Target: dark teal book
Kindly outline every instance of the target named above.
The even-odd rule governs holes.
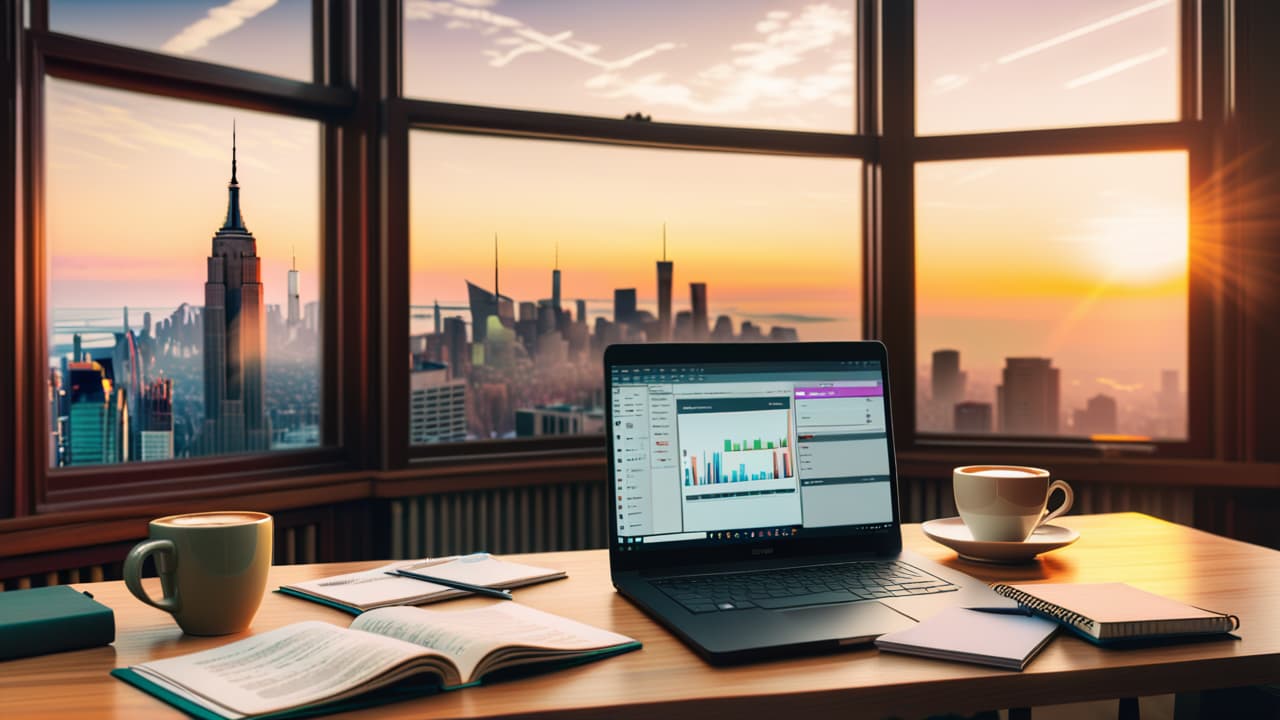
[[[107,645],[114,640],[115,628],[113,611],[88,595],[68,586],[53,586],[41,588],[0,592],[0,661],[17,658]]]
[[[190,715],[205,720],[232,718],[272,719],[300,718],[389,703],[589,662],[640,648],[639,641],[511,602],[500,602],[472,610],[442,611],[408,607],[381,608],[362,613],[347,628],[320,621],[296,623],[215,648],[114,670],[111,674]]]

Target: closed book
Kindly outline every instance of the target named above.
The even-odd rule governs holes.
[[[95,601],[88,595],[68,586],[52,586],[41,588],[0,592],[0,660],[10,659],[106,645],[114,640],[114,615],[111,609]]]
[[[874,642],[881,650],[939,659],[987,665],[1021,671],[1049,641],[1057,630],[1057,624],[1052,621],[1030,615],[954,607],[943,611],[915,626],[881,636]]]
[[[1202,609],[1121,583],[1077,584],[1053,583],[1038,584],[994,585],[993,591],[1012,600],[1036,614],[1056,621],[1087,640],[1100,645],[1136,643],[1228,633],[1240,627],[1237,616]]]

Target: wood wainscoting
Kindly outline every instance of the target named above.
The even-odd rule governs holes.
[[[281,564],[426,557],[474,552],[515,553],[601,548],[608,544],[607,484],[599,479],[573,481],[530,483],[507,486],[492,484],[471,490],[457,485],[435,493],[417,492],[399,497],[380,497],[293,509],[271,509],[276,521],[275,562]],[[1280,510],[1280,493],[1264,488],[1224,488],[1083,481],[1069,478],[1076,496],[1072,514],[1136,511],[1222,535],[1274,547],[1280,544],[1273,519]],[[135,524],[137,537],[85,546],[69,546],[36,554],[0,556],[0,589],[14,589],[64,583],[119,579],[121,562],[131,546],[146,535],[145,520]],[[905,478],[901,484],[901,512],[904,523],[956,515],[949,478]]]
[[[391,559],[408,559],[484,551],[503,554],[600,548],[607,546],[608,524],[605,483],[595,481],[456,492],[392,499],[389,505]]]

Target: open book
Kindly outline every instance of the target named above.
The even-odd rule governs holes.
[[[415,579],[389,575],[388,571],[400,569],[437,577],[500,589],[508,589],[566,577],[566,572],[507,561],[484,553],[393,563],[375,569],[281,586],[279,592],[314,601],[354,614],[381,607],[396,605],[419,605],[465,595],[470,593]]]
[[[388,701],[373,691],[396,685],[388,694],[397,698],[470,686],[496,671],[539,664],[550,667],[575,664],[639,648],[640,643],[628,637],[539,611],[508,600],[477,609],[451,612],[404,607],[382,608],[362,614],[347,629],[319,621],[301,622],[212,649],[115,670],[111,674],[205,720],[291,716],[344,709]],[[351,699],[367,694],[365,703],[353,703]]]

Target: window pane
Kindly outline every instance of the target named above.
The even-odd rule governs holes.
[[[319,439],[319,128],[315,122],[121,92],[49,78],[47,88],[46,226],[50,320],[50,457],[53,465],[81,465],[311,446]]]
[[[1084,0],[1028,3],[1017,0],[917,0],[917,128],[922,135],[1101,124],[1171,121],[1178,118],[1179,29],[1177,0]]]
[[[1185,383],[1188,351],[1188,161],[1185,151],[929,163],[917,166],[917,260],[918,426],[921,431],[997,432],[1032,435],[1127,435],[1171,439],[1186,438]]]
[[[580,0],[549,2],[404,0],[404,84],[407,95],[450,102],[544,110],[618,118],[637,113],[653,121],[848,132],[854,128],[854,0],[813,3],[803,0],[762,1],[668,0],[637,2],[630,0]]]
[[[50,28],[54,31],[156,52],[162,52],[197,60],[223,64],[304,81],[312,81],[311,0],[81,0],[49,0]]]
[[[415,132],[411,141],[411,441],[415,443],[554,434],[598,433],[603,429],[601,352],[608,343],[659,339],[729,341],[737,339],[834,340],[860,337],[860,163],[856,161],[645,149]]]

